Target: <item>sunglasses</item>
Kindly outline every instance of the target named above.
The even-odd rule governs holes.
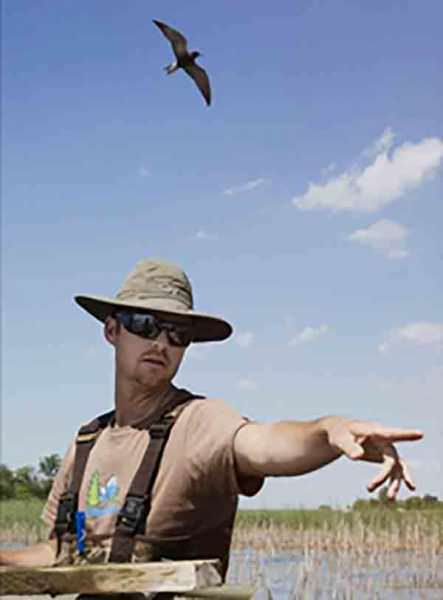
[[[186,347],[193,341],[193,330],[191,326],[170,322],[160,320],[151,314],[125,311],[118,311],[113,316],[131,333],[147,339],[155,339],[160,335],[161,331],[165,331],[170,344],[174,346]]]

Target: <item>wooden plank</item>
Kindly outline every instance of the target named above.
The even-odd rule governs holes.
[[[49,594],[151,592],[183,592],[220,585],[221,578],[216,568],[218,561],[212,560],[200,560],[198,561],[165,561],[159,562],[91,565],[27,568],[0,567],[0,594],[5,595],[34,595]]]
[[[253,598],[256,590],[253,586],[223,584],[225,585],[204,588],[188,592],[184,592],[175,596],[175,599],[187,598],[188,600],[193,599],[202,599],[206,598],[214,600],[249,600]]]

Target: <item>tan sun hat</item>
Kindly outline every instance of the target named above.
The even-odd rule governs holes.
[[[198,312],[193,311],[193,297],[191,284],[184,271],[177,266],[166,261],[154,259],[144,259],[139,262],[129,274],[114,299],[100,296],[80,295],[75,296],[75,301],[84,309],[102,322],[118,308],[126,308],[141,309],[155,313],[161,318],[191,317],[195,333],[193,342],[220,341],[229,337],[233,330],[231,325],[223,319]]]

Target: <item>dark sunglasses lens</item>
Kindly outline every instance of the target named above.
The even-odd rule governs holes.
[[[135,334],[140,335],[149,339],[154,338],[159,334],[159,328],[154,317],[148,314],[143,314],[135,313],[131,315],[130,331]]]
[[[169,340],[173,345],[180,346],[187,346],[191,343],[192,339],[192,332],[191,328],[187,327],[174,326],[168,328],[168,334]]]
[[[116,317],[118,318],[127,330],[134,334],[150,339],[154,339],[159,336],[161,331],[165,329],[170,344],[177,346],[187,346],[192,342],[193,336],[191,327],[177,324],[158,321],[153,315],[141,313],[117,313]]]

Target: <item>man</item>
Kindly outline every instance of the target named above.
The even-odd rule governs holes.
[[[44,511],[44,519],[51,528],[50,540],[21,550],[0,551],[0,563],[6,565],[39,566],[88,562],[219,557],[225,575],[238,494],[256,495],[266,476],[296,476],[318,469],[344,455],[351,459],[380,463],[380,469],[368,486],[370,492],[389,481],[388,496],[394,500],[403,482],[411,490],[416,489],[406,466],[394,446],[395,442],[419,440],[422,436],[420,431],[389,428],[375,423],[328,416],[307,422],[293,421],[266,423],[250,422],[220,400],[197,397],[185,390],[179,390],[172,383],[189,344],[226,339],[232,332],[231,325],[222,319],[194,311],[191,284],[182,269],[165,261],[143,260],[130,273],[116,297],[76,296],[77,304],[104,323],[104,337],[115,349],[115,413],[81,431],[66,453]],[[159,466],[143,470],[151,441],[158,438],[160,421],[170,423],[161,454],[157,456]],[[86,518],[86,537],[81,548],[72,526],[72,510]],[[142,493],[133,493],[136,473],[142,475],[138,482]],[[151,489],[144,489],[152,473]],[[75,480],[78,490],[72,493]]]

